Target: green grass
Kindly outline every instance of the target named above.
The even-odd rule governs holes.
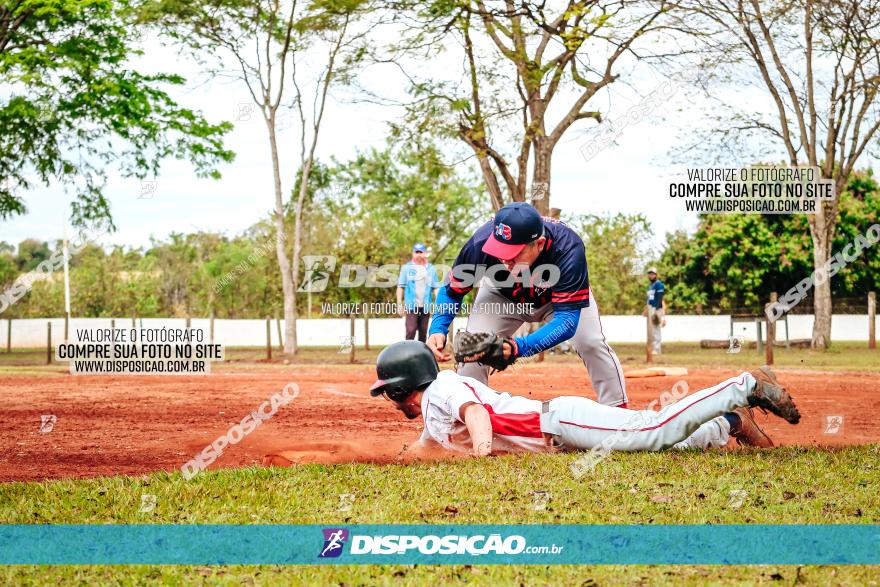
[[[312,465],[286,469],[211,470],[186,483],[179,474],[0,484],[0,523],[428,523],[772,523],[880,523],[880,445],[834,450],[788,447],[770,451],[615,453],[588,476],[576,481],[568,468],[577,455],[528,455],[412,466]],[[359,585],[422,584],[527,585],[738,584],[879,585],[877,568],[858,566],[628,566],[344,566],[322,567],[235,566],[215,567],[143,566],[0,566],[0,584],[86,584]],[[783,368],[880,372],[880,351],[869,351],[864,343],[840,342],[825,352],[776,349],[776,365]],[[751,368],[764,356],[746,348],[739,354],[700,349],[689,343],[667,344],[654,364],[695,368]],[[66,363],[45,364],[45,349],[0,353],[0,373],[35,376],[67,373]],[[265,362],[265,349],[227,349],[227,362],[213,366],[218,371],[289,369],[275,348],[273,362]],[[334,364],[336,369],[349,369],[349,356],[335,348],[303,349],[291,364],[304,366]],[[616,343],[615,348],[626,368],[644,367],[644,345]],[[355,350],[356,365],[372,365],[379,348]],[[545,364],[579,364],[577,356],[547,355]],[[142,494],[156,495],[155,512],[139,512]],[[535,509],[534,492],[548,491],[551,498],[545,509]],[[340,494],[355,495],[351,511],[339,512]],[[733,508],[730,491],[745,491],[742,506]]]
[[[868,349],[866,342],[843,341],[834,343],[827,351],[816,351],[809,349],[796,349],[774,348],[774,367],[811,370],[880,372],[880,349]],[[759,353],[754,349],[743,349],[738,353],[732,354],[723,349],[701,349],[691,343],[671,343],[663,345],[663,354],[654,357],[654,366],[674,366],[696,368],[724,368],[747,369],[764,362],[764,353]],[[645,367],[645,347],[641,344],[616,344],[612,346],[625,366],[637,365]]]
[[[410,565],[340,566],[326,567],[308,566],[284,567],[263,565],[255,566],[189,567],[185,566],[139,566],[0,567],[0,581],[10,585],[179,585],[183,584],[236,586],[247,585],[360,586],[421,585],[440,586],[462,584],[481,586],[512,586],[559,585],[591,587],[646,585],[681,585],[698,587],[718,585],[846,585],[875,586],[879,584],[877,568],[864,566],[833,567],[829,566],[671,566],[667,565],[597,566],[578,565],[530,566],[449,565],[443,566]]]
[[[527,455],[415,465],[311,465],[289,468],[220,470],[204,473],[187,482],[178,474],[159,473],[147,476],[0,484],[0,523],[320,523],[324,524],[385,523],[639,523],[880,523],[880,444],[832,450],[788,447],[767,451],[615,453],[586,476],[575,480],[569,469],[577,454]],[[20,566],[0,568],[0,583],[45,583],[61,582],[174,584],[179,582],[285,584],[446,584],[463,581],[475,584],[736,584],[740,583],[877,584],[877,570],[869,567],[709,566],[459,566],[321,567],[231,566],[46,567]],[[153,512],[139,512],[142,494],[156,495],[156,506]],[[340,511],[340,494],[354,494],[350,511]],[[549,492],[549,501],[541,509],[534,492]],[[740,505],[731,491],[745,492]]]

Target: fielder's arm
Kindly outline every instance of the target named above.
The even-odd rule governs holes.
[[[446,343],[446,338],[448,330],[459,310],[465,294],[460,294],[450,291],[449,286],[441,286],[438,291],[434,310],[429,327],[427,344],[434,354],[438,361],[447,361],[451,358],[451,354],[441,352]]]
[[[485,456],[491,454],[492,450],[492,430],[490,417],[488,412],[484,406],[475,402],[470,402],[463,405],[460,409],[460,419],[465,423],[473,444],[472,456]]]
[[[458,313],[465,294],[460,294],[450,291],[449,286],[441,286],[438,290],[436,298],[436,307],[430,323],[428,335],[441,334],[445,337],[453,320]]]
[[[535,355],[573,337],[578,327],[580,315],[580,309],[570,309],[568,310],[554,310],[554,316],[552,320],[534,332],[524,337],[515,337],[519,357]]]

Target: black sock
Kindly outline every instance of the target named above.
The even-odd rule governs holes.
[[[739,431],[741,424],[741,419],[739,415],[734,413],[726,413],[722,415],[728,422],[730,425],[730,433],[732,434]]]

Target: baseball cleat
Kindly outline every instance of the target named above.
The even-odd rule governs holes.
[[[772,439],[762,430],[754,419],[750,408],[741,407],[733,411],[740,418],[740,423],[738,427],[735,431],[731,430],[731,434],[740,446],[752,446],[764,448],[769,448],[774,446]]]
[[[778,381],[773,371],[766,365],[749,372],[756,380],[756,385],[748,397],[749,407],[758,407],[771,412],[792,424],[797,424],[800,419],[800,414],[790,395]]]

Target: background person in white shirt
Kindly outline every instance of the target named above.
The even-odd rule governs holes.
[[[510,452],[546,452],[554,449],[587,450],[603,446],[613,450],[660,450],[670,448],[706,448],[724,446],[730,434],[765,434],[758,428],[728,421],[728,417],[739,418],[734,410],[760,406],[795,425],[801,417],[790,396],[766,367],[743,373],[709,388],[694,393],[657,411],[648,410],[638,411],[603,405],[584,397],[559,397],[543,402],[496,391],[473,378],[459,375],[452,371],[440,371],[433,353],[426,345],[413,341],[401,341],[382,350],[377,360],[378,379],[370,388],[372,397],[383,395],[411,420],[423,416],[425,427],[417,448],[443,448],[476,456]]]

